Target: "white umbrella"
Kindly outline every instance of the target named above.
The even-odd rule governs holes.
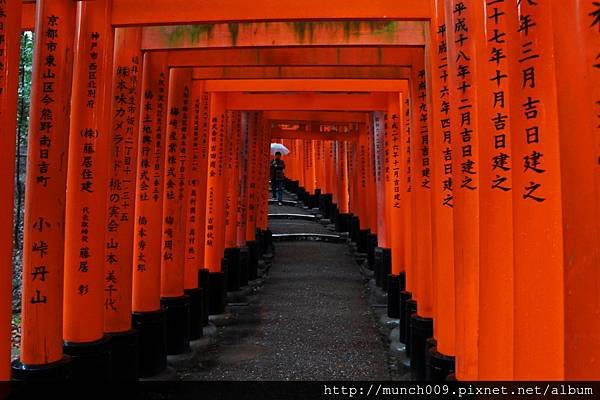
[[[283,155],[288,155],[290,152],[288,148],[282,144],[280,143],[271,143],[271,155],[275,155],[276,152],[280,152]]]

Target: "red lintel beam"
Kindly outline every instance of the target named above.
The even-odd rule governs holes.
[[[387,21],[358,21],[350,23],[341,21],[273,22],[227,23],[147,27],[143,29],[142,50],[153,50],[197,48],[260,47],[285,46],[329,46],[384,45],[425,46],[425,28],[429,26],[424,21]]]
[[[271,137],[274,139],[293,139],[316,140],[324,140],[347,141],[354,141],[358,139],[358,131],[352,131],[347,133],[333,132],[323,132],[312,130],[308,131],[296,130],[285,130],[278,128],[271,128]]]
[[[292,94],[257,94],[227,93],[227,108],[233,110],[245,110],[249,111],[254,110],[262,111],[275,110],[311,110],[334,111],[367,111],[384,110],[387,103],[387,94],[383,93],[369,94],[316,94],[312,93]]]
[[[114,3],[112,13],[112,21],[114,26],[141,25],[189,24],[217,22],[274,21],[330,20],[337,19],[350,20],[385,19],[408,20],[430,20],[432,11],[431,2],[422,0],[406,0],[400,1],[378,0],[363,1],[331,0],[324,2],[320,0],[286,1],[258,0],[252,1],[234,0],[191,1],[187,0],[119,0]]]
[[[341,122],[364,122],[366,117],[366,113],[356,112],[339,112],[317,111],[269,111],[265,114],[265,118],[275,121],[320,121],[324,123]]]
[[[206,91],[211,92],[321,92],[406,92],[408,88],[407,80],[381,80],[359,79],[262,79],[241,79],[237,80],[206,80]]]
[[[411,72],[411,68],[407,67],[381,66],[248,66],[244,67],[198,67],[194,68],[193,76],[195,80],[222,79],[305,79],[309,78],[314,79],[409,79]]]
[[[276,48],[212,49],[176,50],[168,51],[168,63],[170,67],[232,66],[343,66],[401,66],[410,67],[413,62],[413,54],[419,48],[387,47],[301,47],[287,48]]]

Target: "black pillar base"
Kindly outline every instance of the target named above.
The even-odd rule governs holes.
[[[406,313],[406,304],[412,297],[412,292],[402,291],[400,293],[400,306],[399,308],[400,312],[399,323],[400,343],[407,344],[406,338],[406,334],[408,321],[408,317]]]
[[[378,239],[377,235],[373,233],[369,233],[367,236],[367,260],[371,269],[374,269],[375,265],[374,257],[375,255],[375,250],[377,247],[378,243]]]
[[[169,298],[161,298],[161,305],[165,310],[166,315],[167,333],[166,339],[167,347],[167,355],[174,355],[186,353],[190,351],[189,343],[190,339],[190,297],[184,296]]]
[[[64,353],[70,356],[72,361],[72,377],[73,381],[88,381],[92,380],[99,381],[110,381],[112,378],[112,364],[109,340],[106,336],[101,339],[93,342],[76,343],[70,342],[65,342],[63,348]]]
[[[139,373],[141,377],[149,377],[157,374],[166,368],[166,315],[163,309],[152,312],[136,312],[132,313],[132,324],[134,329],[138,332],[139,352]]]
[[[238,247],[234,248],[225,248],[225,259],[227,263],[227,291],[234,292],[240,289],[241,264],[240,259],[240,251]]]
[[[12,380],[16,381],[29,383],[44,382],[64,382],[72,380],[72,371],[71,358],[68,356],[64,356],[63,359],[53,363],[38,365],[25,365],[19,360],[12,361],[11,370]]]
[[[384,292],[389,292],[388,288],[389,284],[388,278],[392,272],[391,259],[391,249],[387,248],[382,248],[381,279],[381,287]]]
[[[322,214],[325,218],[329,219],[331,218],[332,208],[333,198],[332,194],[328,193],[324,194],[321,194],[320,199],[319,208]]]
[[[320,203],[322,194],[321,193],[321,189],[315,189],[315,192],[312,198],[311,208],[319,208]]]
[[[406,273],[404,272],[400,272],[399,276],[400,280],[400,292],[406,291]]]
[[[331,222],[335,224],[337,231],[337,223],[340,213],[338,206],[334,203],[332,203],[331,208],[331,214],[330,218]]]
[[[360,229],[358,235],[357,248],[358,252],[363,253],[367,253],[368,249],[368,237],[370,233],[370,229]],[[372,268],[372,265],[370,265],[369,268]]]
[[[376,286],[382,288],[383,260],[383,248],[377,246],[374,250],[372,267],[374,272],[374,277]]]
[[[226,299],[226,274],[223,272],[210,272],[209,279],[210,291],[209,310],[209,315],[216,315],[225,313]]]
[[[358,243],[360,227],[360,221],[358,216],[351,214],[350,220],[349,231],[350,237],[353,242]]]
[[[298,199],[298,200],[306,205],[307,201],[307,193],[304,187],[300,186],[299,186],[296,192]]]
[[[190,341],[197,340],[203,336],[203,329],[204,323],[203,319],[204,307],[203,301],[204,297],[203,290],[200,288],[193,289],[185,289],[185,295],[189,297],[190,309]]]
[[[425,380],[426,376],[426,364],[427,344],[427,340],[433,336],[433,319],[422,317],[414,313],[411,317],[410,351],[411,367],[414,371],[417,380]]]
[[[435,382],[442,382],[447,381],[450,375],[454,374],[455,370],[455,357],[451,356],[445,355],[437,351],[437,348],[431,348],[429,351],[429,364],[427,367],[427,380]]]
[[[352,215],[348,213],[339,213],[336,219],[336,228],[335,226],[336,231],[341,232],[350,232],[351,221]]]
[[[263,254],[267,254],[272,253],[273,247],[273,239],[272,241],[273,234],[271,230],[267,229],[263,231],[262,230],[263,240]]]
[[[138,380],[139,374],[138,333],[134,330],[116,333],[108,333],[109,343],[112,359],[112,377],[113,381],[129,382]]]
[[[258,252],[258,243],[255,241],[248,241],[247,244],[249,254],[248,275],[248,280],[252,281],[258,278],[258,259],[259,261]]]
[[[388,275],[388,305],[387,309],[389,318],[400,318],[400,277],[397,275]]]
[[[412,316],[417,313],[417,301],[411,299],[406,301],[405,305],[406,321],[405,327],[404,325],[406,342],[405,343],[406,349],[406,353],[409,358],[412,354],[412,350],[411,348],[413,343],[412,340]]]
[[[240,287],[244,287],[248,285],[249,277],[249,249],[246,245],[239,248],[240,252]]]
[[[257,228],[255,232],[255,236],[257,244],[257,258],[259,261],[262,257],[264,253],[264,237],[262,229]]]
[[[202,326],[203,327],[207,326],[209,321],[208,319],[209,315],[210,299],[210,290],[209,275],[210,273],[208,269],[204,268],[198,270],[198,286],[202,291],[202,312],[201,316]]]

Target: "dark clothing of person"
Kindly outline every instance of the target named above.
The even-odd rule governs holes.
[[[283,160],[279,159],[273,159],[271,162],[271,181],[273,196],[273,198],[277,198],[278,201],[281,202],[283,198],[283,188],[284,174],[285,164]]]
[[[283,160],[279,159],[273,159],[271,163],[271,180],[274,181],[283,181],[284,179],[284,174],[285,164]]]

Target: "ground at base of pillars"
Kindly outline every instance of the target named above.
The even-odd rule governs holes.
[[[204,355],[200,365],[192,370],[180,371],[180,379],[187,380],[386,380],[391,378],[388,362],[387,344],[378,330],[375,317],[370,309],[358,269],[347,253],[347,246],[340,244],[305,242],[277,243],[276,256],[267,281],[257,296],[251,297],[248,305],[243,307],[230,307],[232,323],[219,329],[217,344]]]

